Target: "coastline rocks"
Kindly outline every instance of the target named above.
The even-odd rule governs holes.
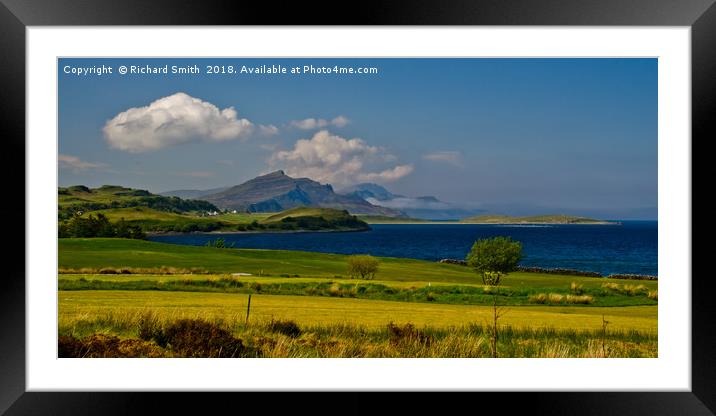
[[[614,279],[639,280],[658,280],[657,276],[650,275],[628,274],[612,274],[607,276],[607,278]]]
[[[452,264],[458,265],[467,266],[467,262],[465,260],[449,259],[443,259],[438,261],[439,263]]]
[[[657,276],[650,275],[628,274],[613,274],[605,276],[597,272],[589,271],[583,271],[571,269],[557,268],[548,268],[536,267],[518,266],[517,271],[523,272],[549,274],[566,275],[589,277],[604,277],[612,279],[637,280],[658,280]],[[437,263],[451,264],[464,266],[468,266],[466,260],[452,259],[441,259]]]
[[[552,274],[567,275],[571,275],[589,277],[603,277],[600,273],[596,272],[588,271],[583,271],[571,269],[556,268],[552,269],[550,268],[532,267],[518,266],[516,271],[535,273]]]

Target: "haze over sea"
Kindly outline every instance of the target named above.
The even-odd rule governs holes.
[[[363,232],[249,233],[225,234],[192,234],[152,236],[149,240],[168,243],[205,246],[208,241],[221,237],[236,248],[248,248],[294,250],[346,254],[370,254],[376,256],[401,257],[436,261],[442,259],[464,259],[476,239],[498,236],[508,236],[523,243],[524,258],[520,265],[550,268],[563,268],[598,272],[604,275],[615,274],[635,274],[658,275],[657,257],[658,253],[658,223],[654,221],[625,221],[620,225],[493,225],[471,224],[371,224],[372,230]]]

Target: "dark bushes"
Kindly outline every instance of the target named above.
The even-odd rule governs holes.
[[[140,321],[139,336],[145,340],[151,339],[156,342],[159,346],[169,349],[174,356],[185,357],[229,358],[246,356],[249,352],[240,339],[234,338],[227,330],[216,325],[199,319],[184,319],[178,320],[162,328],[150,319]]]
[[[424,333],[421,331],[415,328],[413,324],[409,323],[402,326],[390,322],[387,326],[388,333],[390,338],[390,345],[397,346],[404,345],[408,343],[416,343],[428,346],[434,341],[433,337]]]
[[[299,326],[293,321],[288,320],[284,321],[280,320],[274,321],[272,320],[269,325],[268,328],[270,331],[280,333],[293,338],[300,336],[301,330]]]
[[[116,358],[139,357],[165,357],[165,352],[153,343],[141,340],[133,339],[120,340],[117,336],[98,334],[94,334],[80,340],[71,336],[60,336],[58,339],[58,356],[61,358]]]
[[[117,336],[101,334],[94,334],[80,340],[71,336],[59,336],[58,341],[58,354],[60,358],[112,358],[135,357],[192,357],[223,358],[253,356],[259,356],[257,351],[244,346],[241,340],[233,337],[231,333],[218,325],[201,320],[182,319],[163,326],[154,317],[147,315],[140,320],[138,331],[139,339],[128,339],[120,340]]]
[[[86,218],[77,215],[73,216],[70,220],[59,224],[58,233],[58,238],[80,238],[103,237],[110,237],[140,239],[146,238],[146,235],[139,226],[134,225],[130,225],[123,219],[112,224],[107,217],[100,212],[95,216],[91,214]]]

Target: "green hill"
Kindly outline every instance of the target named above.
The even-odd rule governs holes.
[[[517,217],[505,215],[481,215],[460,220],[463,223],[486,224],[618,224],[617,222],[594,219],[582,217],[563,215],[545,215],[533,216]]]
[[[187,200],[176,197],[169,197],[156,195],[144,190],[108,185],[93,189],[80,185],[63,188],[58,188],[58,216],[60,220],[68,219],[77,214],[82,214],[93,211],[121,208],[144,207],[159,211],[179,213],[218,211],[218,208],[209,202],[196,200]]]
[[[342,210],[327,208],[297,207],[269,216],[260,223],[268,228],[318,230],[325,229],[344,230],[367,230],[370,228],[367,223],[350,214],[347,210]]]
[[[322,230],[339,231],[351,231],[366,230],[370,227],[364,222],[351,215],[346,211],[322,208],[296,208],[276,214],[270,213],[231,213],[206,216],[201,216],[195,213],[179,213],[163,211],[141,206],[104,209],[84,212],[76,217],[87,219],[91,216],[104,215],[112,224],[121,221],[130,226],[137,226],[145,232],[205,232],[220,231],[224,232],[251,231],[301,231],[305,230],[316,231]]]

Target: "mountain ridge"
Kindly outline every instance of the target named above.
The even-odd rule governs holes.
[[[284,170],[277,170],[215,193],[202,195],[201,199],[211,203],[222,209],[252,212],[275,212],[302,206],[340,209],[344,209],[353,214],[381,215],[395,217],[402,217],[406,215],[402,212],[396,209],[375,205],[356,195],[344,195],[335,193],[332,185],[319,183],[308,178],[294,178],[285,174]]]
[[[446,202],[440,200],[434,196],[426,195],[427,196],[410,197],[398,194],[394,194],[382,186],[374,183],[361,183],[344,188],[337,192],[345,195],[361,197],[372,204],[402,211],[408,216],[412,218],[427,220],[448,220],[459,219],[473,216],[483,211],[482,210],[465,208]]]

